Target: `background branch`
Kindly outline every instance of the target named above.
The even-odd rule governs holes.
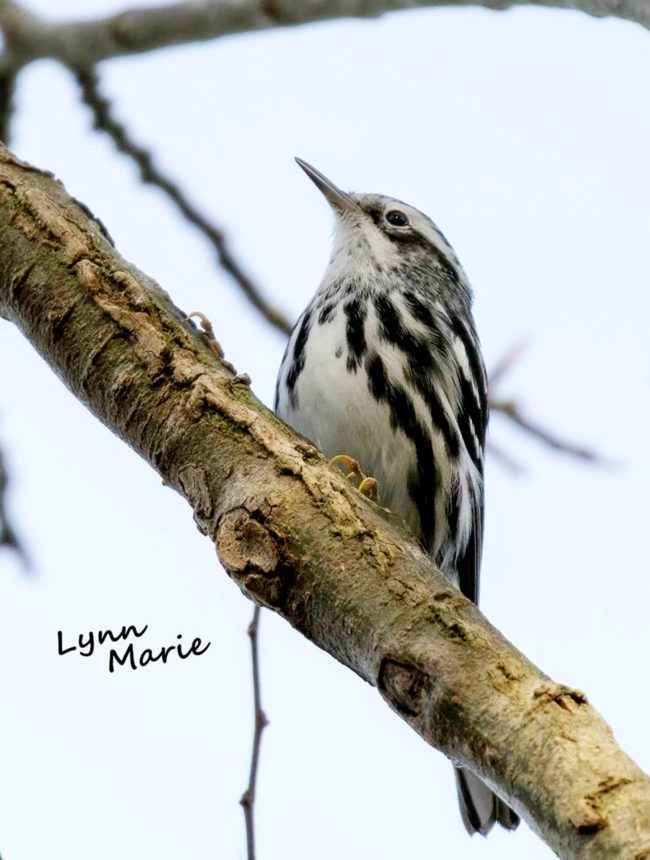
[[[517,426],[528,434],[532,436],[545,445],[556,451],[587,462],[600,465],[612,465],[607,460],[591,449],[583,446],[560,438],[550,431],[534,422],[522,413],[520,406],[514,400],[491,400],[490,409],[505,416]]]
[[[256,860],[255,844],[254,812],[260,749],[263,730],[269,723],[262,708],[260,680],[258,639],[261,608],[256,604],[248,630],[251,646],[252,675],[253,679],[254,725],[249,782],[240,802],[244,810],[247,839],[247,852],[248,860]]]
[[[132,158],[139,168],[142,181],[157,186],[176,207],[183,217],[198,230],[209,241],[216,253],[220,264],[234,280],[247,299],[266,321],[284,334],[289,334],[292,327],[287,318],[267,301],[236,259],[229,247],[223,232],[212,223],[193,206],[177,184],[173,182],[156,167],[150,152],[133,141],[126,129],[113,115],[111,103],[100,91],[96,71],[91,69],[75,69],[76,78],[81,88],[83,100],[93,112],[94,128],[108,134],[118,150]]]
[[[0,548],[4,546],[12,549],[16,551],[26,567],[28,567],[28,558],[23,548],[18,540],[15,532],[9,521],[6,505],[6,492],[8,484],[8,476],[5,468],[2,450],[0,448]]]
[[[315,0],[297,3],[292,0],[269,0],[259,3],[243,3],[238,0],[217,0],[201,3],[189,2],[144,9],[132,9],[102,19],[61,24],[50,24],[25,15],[21,20],[16,4],[6,1],[0,5],[0,27],[4,20],[11,22],[17,34],[4,61],[15,67],[39,58],[52,57],[72,66],[87,67],[102,59],[144,52],[168,46],[208,40],[234,34],[340,18],[371,18],[393,11],[414,8],[437,8],[455,6],[481,6],[495,11],[525,5],[538,5],[564,9],[578,9],[595,16],[616,16],[650,27],[650,4],[645,0],[408,0],[402,3],[395,0]]]
[[[538,441],[558,452],[597,465],[613,465],[595,451],[584,446],[564,440],[525,416],[520,405],[515,399],[496,396],[494,392],[502,383],[505,377],[522,356],[526,347],[524,341],[515,343],[496,364],[489,373],[489,402],[490,412],[503,415],[523,431],[531,435]],[[490,439],[488,444],[490,452],[507,468],[514,472],[521,472],[521,467],[505,450]]]
[[[303,438],[288,430],[221,362],[160,288],[119,257],[98,226],[52,177],[18,161],[0,147],[0,310],[21,329],[77,396],[191,503],[200,529],[214,540],[224,567],[245,594],[270,607],[311,640],[379,689],[382,696],[424,739],[455,760],[472,768],[503,794],[561,858],[641,857],[650,853],[650,780],[616,745],[608,727],[578,691],[551,682],[486,622],[480,612],[445,580],[397,521],[354,491]]]
[[[13,109],[13,98],[15,86],[15,73],[10,69],[0,73],[0,140],[8,144],[10,139],[9,135],[10,131],[10,122]]]

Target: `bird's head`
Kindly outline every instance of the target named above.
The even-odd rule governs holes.
[[[396,271],[420,273],[439,273],[452,285],[456,285],[464,292],[469,290],[466,277],[453,249],[431,219],[417,209],[398,200],[383,195],[348,193],[341,190],[316,169],[297,157],[297,162],[324,195],[334,212],[336,229],[334,246],[329,266],[335,276],[371,277]]]

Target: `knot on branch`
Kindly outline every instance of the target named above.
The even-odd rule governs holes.
[[[424,710],[431,697],[433,689],[433,681],[431,677],[416,667],[386,657],[382,662],[379,673],[377,685],[381,693],[397,711],[408,716],[417,716]]]
[[[543,706],[548,703],[552,703],[558,706],[564,710],[572,713],[577,711],[579,707],[588,703],[586,696],[583,692],[558,684],[549,683],[534,690],[534,698]]]
[[[568,818],[579,833],[588,834],[595,833],[607,826],[607,816],[603,804],[605,796],[627,785],[632,784],[633,780],[627,777],[620,777],[612,776],[600,782],[597,791],[587,795],[580,799],[575,808]]]
[[[240,507],[228,512],[221,517],[217,526],[216,543],[220,560],[228,572],[238,583],[244,592],[255,599],[259,603],[275,609],[283,603],[284,589],[282,579],[279,572],[280,560],[276,539],[258,518],[260,512],[252,512]]]
[[[580,834],[592,834],[597,832],[605,827],[607,822],[600,805],[596,798],[590,797],[586,797],[581,799],[569,817],[570,822]]]

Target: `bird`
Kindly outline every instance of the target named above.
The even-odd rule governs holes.
[[[293,328],[278,374],[274,410],[284,421],[312,441],[329,458],[344,465],[359,479],[361,491],[372,496],[378,483],[382,504],[404,520],[446,578],[473,602],[478,603],[483,521],[483,461],[488,413],[487,378],[472,312],[472,292],[466,275],[448,240],[430,218],[410,205],[384,195],[345,193],[306,161],[295,160],[322,193],[334,212],[335,232],[332,252],[321,285]],[[468,833],[486,835],[496,823],[512,831],[520,823],[517,814],[470,770],[455,766],[456,784],[462,821]]]

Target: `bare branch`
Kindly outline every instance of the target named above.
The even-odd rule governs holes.
[[[614,464],[587,447],[563,440],[550,431],[543,428],[525,416],[515,400],[495,397],[493,391],[522,356],[526,346],[524,340],[514,344],[497,363],[489,374],[489,405],[491,413],[501,413],[522,430],[547,446],[561,453],[601,466],[610,466]],[[490,440],[490,450],[505,466],[515,472],[521,472],[521,467]]]
[[[257,604],[254,609],[253,617],[248,629],[248,633],[251,644],[254,702],[254,728],[250,770],[248,785],[242,797],[240,802],[244,810],[247,839],[247,850],[248,860],[255,860],[254,806],[255,802],[258,765],[263,729],[269,724],[262,707],[261,701],[258,644],[259,621],[261,609]]]
[[[29,568],[29,560],[23,548],[18,540],[14,530],[10,524],[6,509],[6,493],[8,482],[8,476],[4,464],[2,450],[0,450],[0,548],[4,546],[13,549],[21,559],[26,569]]]
[[[526,819],[560,857],[599,860],[650,856],[650,780],[618,747],[609,728],[580,691],[551,682],[487,622],[475,605],[450,585],[400,522],[356,491],[304,438],[286,428],[226,367],[156,284],[120,257],[91,218],[51,176],[17,160],[0,145],[0,310],[21,329],[71,389],[101,420],[153,466],[192,505],[198,527],[214,541],[224,568],[246,595],[273,609],[304,635],[377,688],[382,696],[422,737],[453,760],[475,771]]]
[[[486,445],[487,450],[500,464],[514,475],[521,475],[524,470],[520,463],[516,460],[498,444],[488,437]]]
[[[10,138],[10,123],[13,110],[13,100],[15,85],[15,73],[9,69],[5,71],[0,71],[0,139],[8,145]]]
[[[151,153],[133,141],[124,125],[114,118],[110,101],[100,93],[97,74],[94,69],[75,69],[75,74],[82,91],[83,101],[92,109],[95,128],[108,134],[119,151],[131,157],[138,167],[143,182],[153,184],[164,192],[184,217],[206,237],[216,252],[220,265],[226,270],[249,301],[268,323],[286,335],[291,332],[292,326],[286,317],[269,303],[246,273],[229,248],[224,234],[192,205],[181,189],[158,169],[153,162]]]
[[[527,343],[522,340],[514,343],[490,371],[488,375],[488,387],[491,392],[497,386],[522,356],[527,347]]]
[[[62,24],[50,24],[29,16],[29,27],[25,16],[20,29],[20,38],[15,38],[4,61],[14,67],[42,57],[56,58],[66,64],[79,67],[90,66],[103,59],[148,51],[168,46],[208,40],[228,35],[340,18],[373,18],[388,12],[413,8],[433,8],[479,6],[493,10],[501,10],[524,5],[546,6],[561,9],[578,9],[595,16],[613,16],[626,19],[650,28],[650,4],[645,0],[307,0],[298,4],[293,0],[269,0],[265,2],[243,3],[239,0],[212,0],[212,2],[184,2],[151,8],[133,9],[100,19]],[[15,21],[19,7],[14,3],[4,0],[0,5],[0,27],[7,16]]]
[[[581,460],[603,466],[613,466],[612,462],[604,458],[596,452],[586,447],[561,439],[551,432],[543,428],[523,415],[517,403],[509,400],[490,401],[491,410],[503,414],[524,431],[554,450]]]

